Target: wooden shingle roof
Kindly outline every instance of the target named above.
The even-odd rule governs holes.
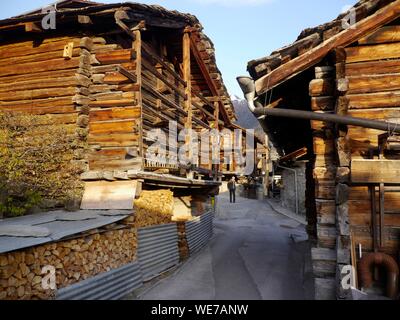
[[[273,88],[319,62],[330,50],[338,46],[344,46],[348,45],[377,28],[396,19],[400,14],[400,0],[360,0],[353,8],[356,18],[357,24],[352,28],[344,28],[344,20],[349,12],[340,15],[334,20],[325,24],[316,27],[303,30],[296,41],[292,44],[284,47],[273,52],[268,56],[248,62],[248,71],[256,82],[256,90],[259,95]]]

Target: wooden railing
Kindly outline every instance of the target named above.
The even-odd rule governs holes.
[[[147,44],[142,41],[141,66],[141,80],[143,124],[143,128],[144,134],[155,127],[154,122],[159,119],[160,128],[166,133],[168,133],[168,121],[176,121],[178,129],[188,128],[187,119],[189,115],[186,109],[188,100],[187,87],[187,82]],[[199,93],[190,90],[190,99],[191,111],[199,111],[203,118],[215,120],[215,115],[214,111],[208,111],[215,109],[215,104]],[[189,127],[199,128],[211,130],[214,127],[198,117],[194,116]],[[149,159],[145,159],[145,166],[149,168],[172,168],[168,164],[155,162]],[[224,124],[219,119],[218,124]],[[144,144],[144,153],[147,148]],[[174,164],[172,167],[178,169]],[[195,160],[195,165],[199,162]]]

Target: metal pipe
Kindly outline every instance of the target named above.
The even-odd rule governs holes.
[[[400,133],[400,124],[383,121],[372,120],[361,118],[331,114],[297,110],[287,109],[260,108],[256,108],[254,112],[255,116],[268,116],[281,117],[302,119],[319,121],[326,122],[331,122],[344,125],[349,125],[391,132],[392,133]]]
[[[239,85],[242,90],[249,109],[256,117],[260,124],[263,130],[268,136],[272,144],[275,145],[277,152],[282,155],[282,150],[276,146],[276,141],[275,143],[274,136],[270,132],[264,120],[266,115],[257,116],[255,113],[256,109],[262,108],[264,106],[260,102],[255,99],[256,95],[255,86],[255,82],[251,77],[245,76],[241,76],[236,78]]]
[[[299,204],[298,187],[298,181],[297,172],[295,169],[286,167],[283,166],[278,164],[277,167],[290,171],[294,173],[295,189],[295,200],[296,214],[299,215]]]
[[[359,271],[362,288],[368,288],[372,285],[373,281],[373,266],[383,266],[386,270],[387,275],[386,280],[387,278],[386,294],[389,298],[393,299],[397,299],[398,290],[399,268],[396,261],[390,256],[386,254],[382,253],[371,253],[364,256],[361,260],[359,264]]]

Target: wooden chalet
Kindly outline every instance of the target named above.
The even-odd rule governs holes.
[[[376,270],[375,280],[383,287],[381,294],[393,298],[398,298],[398,258],[400,250],[400,163],[398,127],[400,110],[400,0],[362,0],[348,12],[339,16],[336,20],[317,27],[304,30],[293,44],[275,51],[270,56],[248,62],[248,70],[254,82],[256,111],[257,116],[267,115],[260,119],[272,142],[283,157],[306,147],[308,160],[306,193],[308,229],[315,242],[312,252],[316,299],[350,298],[351,292],[341,285],[343,266],[352,265],[357,271],[352,279],[354,287],[368,289],[373,281],[372,270]],[[355,16],[356,24],[350,23]],[[355,126],[354,118],[359,118]]]
[[[37,10],[23,15],[0,21],[0,110],[50,116],[57,123],[68,127],[73,134],[78,145],[87,144],[87,148],[75,151],[75,162],[81,166],[81,180],[86,181],[106,181],[112,183],[131,179],[167,187],[214,188],[219,184],[214,181],[218,170],[237,172],[238,165],[213,167],[211,163],[204,164],[197,158],[187,165],[163,163],[146,158],[146,150],[154,141],[148,134],[151,129],[158,128],[169,134],[169,121],[176,121],[178,133],[181,129],[192,129],[199,133],[213,129],[242,129],[236,125],[233,106],[217,65],[212,41],[202,32],[202,26],[194,16],[164,9],[160,6],[131,3],[105,4],[81,0],[67,0],[55,3],[45,10]],[[42,23],[51,10],[56,10],[56,29],[45,29]],[[178,144],[174,148],[170,145],[167,154],[177,152]]]

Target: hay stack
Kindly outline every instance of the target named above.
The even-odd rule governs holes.
[[[135,226],[138,228],[156,225],[171,223],[171,219],[173,214],[174,202],[173,192],[169,190],[158,190],[154,191],[142,191],[140,197],[134,201],[135,211]]]

